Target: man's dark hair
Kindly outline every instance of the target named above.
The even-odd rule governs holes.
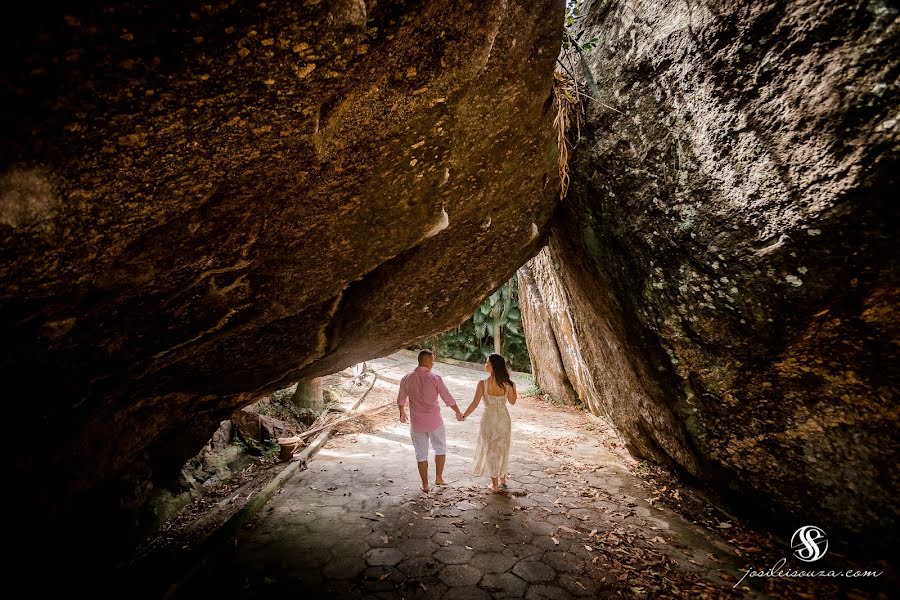
[[[418,357],[418,364],[421,366],[427,357],[433,357],[435,353],[430,350],[424,349],[419,352]]]

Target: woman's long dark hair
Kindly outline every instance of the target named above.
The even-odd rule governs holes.
[[[505,360],[499,353],[491,353],[488,358],[492,367],[492,373],[496,383],[506,389],[507,385],[514,387],[514,385],[510,378],[506,365]]]

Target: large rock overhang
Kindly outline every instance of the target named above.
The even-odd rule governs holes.
[[[63,9],[39,2],[11,9],[4,50],[9,70],[3,75],[4,122],[0,160],[0,381],[12,402],[16,473],[35,497],[34,510],[55,513],[86,493],[113,495],[120,506],[139,501],[150,478],[166,473],[197,450],[221,418],[258,395],[303,376],[321,375],[389,351],[454,325],[537,251],[557,201],[556,151],[552,126],[551,77],[561,38],[562,1],[461,3],[435,2],[299,2],[276,0],[263,3],[74,3]]]

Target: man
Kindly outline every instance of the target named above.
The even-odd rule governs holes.
[[[397,399],[402,424],[407,422],[406,405],[408,399],[411,416],[411,438],[415,451],[418,468],[422,483],[421,488],[423,492],[429,492],[428,463],[429,441],[434,450],[436,473],[435,485],[447,485],[442,476],[446,457],[446,436],[438,399],[438,395],[447,406],[453,409],[459,421],[465,420],[462,413],[440,376],[431,371],[434,364],[434,353],[428,350],[422,350],[418,356],[418,367],[411,373],[402,378]]]

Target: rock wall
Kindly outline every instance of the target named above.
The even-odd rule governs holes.
[[[581,397],[573,387],[567,373],[565,360],[577,355],[572,340],[564,337],[564,321],[566,314],[560,314],[560,309],[566,306],[557,299],[545,299],[545,295],[549,295],[549,286],[536,281],[534,271],[530,265],[525,265],[518,270],[519,303],[524,328],[529,333],[526,339],[532,370],[535,382],[542,392],[557,400],[569,405],[579,405]],[[557,338],[556,331],[560,331],[560,339]]]
[[[0,165],[0,382],[13,403],[13,422],[24,425],[7,441],[17,448],[13,474],[29,492],[22,505],[47,517],[76,506],[107,519],[110,500],[119,508],[139,505],[151,487],[197,452],[221,420],[252,399],[301,378],[320,376],[378,356],[455,325],[536,251],[556,203],[556,151],[549,107],[553,66],[560,44],[563,7],[560,1],[435,2],[289,1],[200,3],[154,2],[15,3],[5,14],[2,147]]]
[[[699,473],[695,458],[689,449],[681,428],[664,400],[665,392],[654,382],[639,350],[627,329],[612,288],[593,276],[578,248],[570,244],[565,234],[555,231],[548,245],[518,273],[533,277],[536,288],[520,299],[523,315],[543,311],[545,320],[542,328],[535,327],[535,319],[524,320],[529,351],[538,350],[533,357],[535,378],[542,390],[566,402],[576,399],[592,412],[610,416],[624,438],[630,453],[672,465],[672,459],[695,475]],[[543,347],[558,347],[561,367],[556,369]]]
[[[885,539],[884,530],[897,530],[899,489],[897,468],[900,411],[897,402],[898,276],[896,248],[900,47],[897,7],[881,2],[611,2],[591,2],[580,26],[582,43],[596,37],[596,46],[585,53],[601,97],[590,103],[571,165],[572,185],[548,248],[529,265],[545,299],[554,298],[553,332],[563,355],[573,352],[565,371],[585,405],[607,412],[639,455],[674,464],[743,500],[755,514],[784,520],[793,527],[812,522],[847,540]]]

